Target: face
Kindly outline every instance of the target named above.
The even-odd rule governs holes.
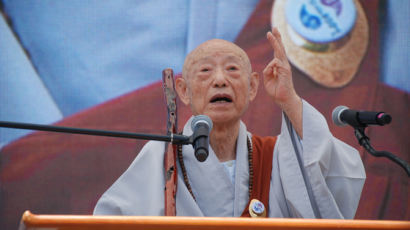
[[[257,74],[251,72],[251,68],[249,60],[244,51],[232,43],[222,40],[211,40],[201,45],[190,54],[188,56],[184,65],[183,78],[178,78],[176,84],[178,93],[182,101],[191,107],[193,115],[203,114],[209,116],[215,125],[233,122],[238,122],[248,106],[249,102],[253,100],[256,95],[259,80]]]

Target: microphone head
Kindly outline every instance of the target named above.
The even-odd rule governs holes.
[[[332,117],[333,123],[337,125],[338,126],[345,126],[348,124],[346,123],[340,119],[341,114],[343,111],[348,109],[348,107],[341,105],[342,106],[338,106],[333,110],[332,115]]]
[[[191,129],[194,131],[197,124],[200,123],[206,123],[208,125],[209,129],[209,131],[211,131],[213,126],[212,120],[207,116],[205,115],[198,115],[194,117],[191,123]]]

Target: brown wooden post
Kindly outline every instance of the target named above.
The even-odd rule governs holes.
[[[174,144],[170,144],[166,141],[165,146],[164,162],[165,176],[165,189],[164,193],[165,197],[164,216],[176,216],[176,204],[177,178],[177,173],[176,156],[177,146]],[[176,94],[172,69],[165,69],[162,74],[163,76],[163,88],[165,96],[167,107],[168,114],[167,129],[167,135],[177,134],[177,113]]]

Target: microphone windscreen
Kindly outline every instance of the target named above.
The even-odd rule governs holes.
[[[194,117],[191,123],[191,129],[194,130],[197,124],[198,123],[202,123],[200,122],[207,123],[209,127],[209,131],[212,130],[213,125],[212,121],[208,116],[204,115],[198,115]]]
[[[338,106],[334,109],[332,113],[332,117],[333,123],[337,125],[338,126],[343,126],[348,125],[340,119],[341,114],[343,111],[348,109],[348,107],[341,105],[339,106]]]

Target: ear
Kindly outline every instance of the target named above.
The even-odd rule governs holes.
[[[175,80],[176,84],[176,90],[179,97],[182,102],[186,105],[188,105],[189,101],[189,97],[188,93],[187,82],[183,77],[180,77]]]
[[[259,83],[259,74],[257,72],[253,72],[250,77],[250,93],[249,98],[250,96],[250,101],[253,101],[257,94]]]

